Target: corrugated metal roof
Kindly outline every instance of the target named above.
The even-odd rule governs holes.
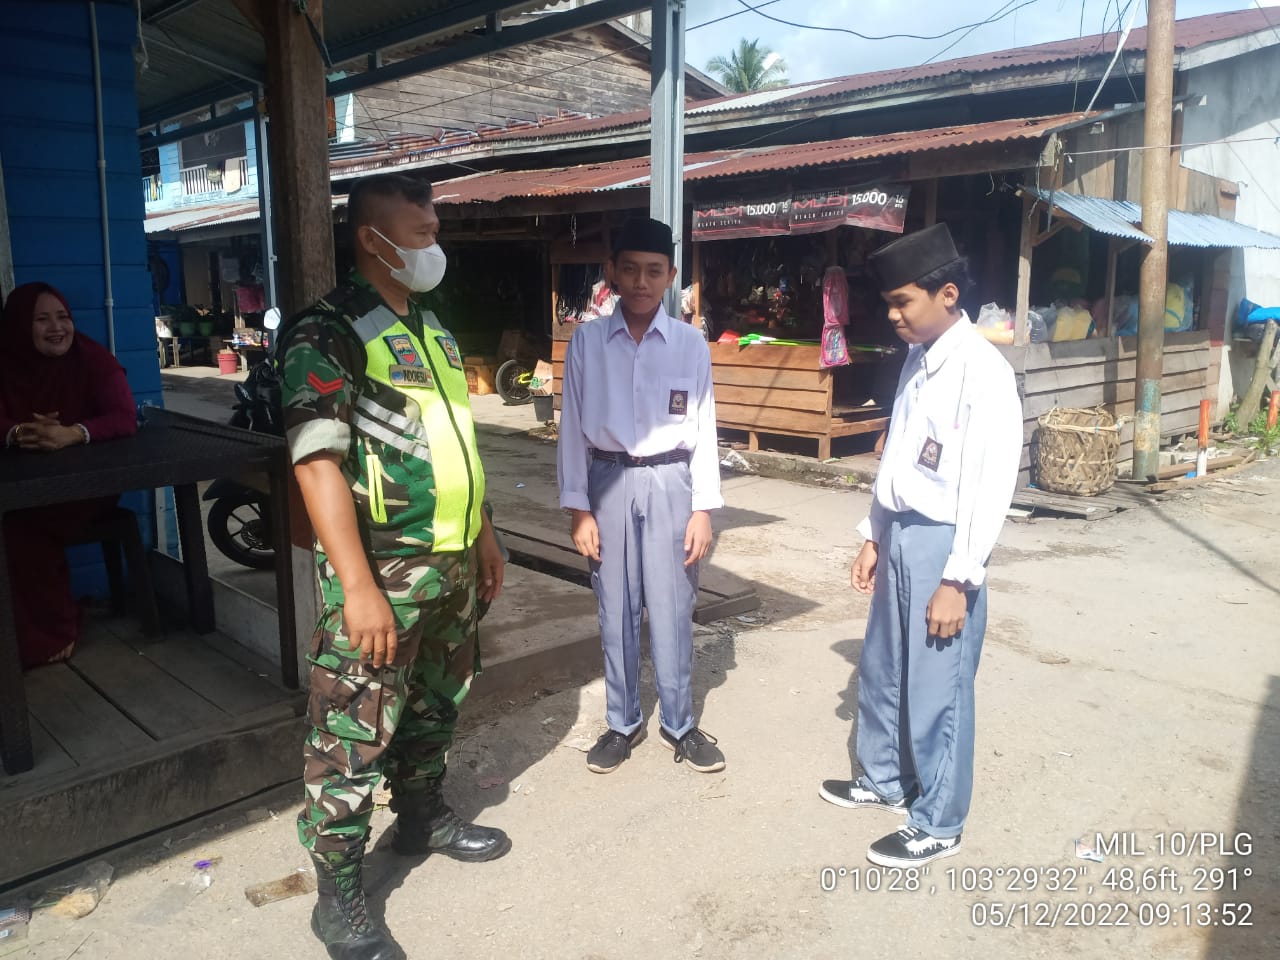
[[[1211,248],[1241,248],[1280,249],[1280,237],[1237,222],[1208,215],[1175,210],[1169,212],[1169,241],[1172,245]]]
[[[1168,241],[1170,245],[1203,248],[1245,248],[1280,249],[1280,237],[1237,222],[1209,215],[1171,209],[1168,222]],[[1142,207],[1136,203],[1026,188],[1026,190],[1065,215],[1107,235],[1149,243],[1155,242],[1150,236],[1138,228],[1142,221]]]
[[[916,66],[859,74],[762,92],[736,95],[700,103],[687,109],[687,116],[715,114],[767,106],[790,107],[807,101],[845,96],[888,87],[908,87],[951,76],[958,77],[1097,58],[1111,58],[1119,39],[1119,32],[1052,42]],[[1256,9],[1184,19],[1175,24],[1175,45],[1181,51],[1272,29],[1266,12]],[[649,120],[649,110],[639,110],[594,119],[557,122],[545,127],[548,134],[563,136],[645,125]],[[1124,50],[1138,53],[1146,49],[1146,29],[1132,30]],[[532,136],[530,131],[515,131],[502,135],[506,140]],[[1271,17],[1280,26],[1280,13]]]
[[[1152,243],[1153,239],[1133,225],[1141,222],[1141,209],[1135,204],[1067,193],[1025,188],[1025,192],[1031,193],[1055,209],[1101,233],[1114,237]]]
[[[712,151],[685,155],[685,182],[696,182],[729,177],[833,165],[988,144],[1039,140],[1065,124],[1079,119],[1079,114],[1026,120],[1017,119],[866,137],[748,149]],[[444,204],[484,203],[519,197],[550,197],[580,195],[600,191],[647,187],[649,180],[649,158],[643,157],[590,165],[531,171],[495,171],[443,182],[436,185],[436,203]]]
[[[700,104],[687,110],[687,115],[694,115],[760,106],[786,99],[794,98],[832,85],[834,81],[825,80],[802,85],[774,88],[758,91],[725,99],[718,99]]]

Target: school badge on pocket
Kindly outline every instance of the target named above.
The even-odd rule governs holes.
[[[922,447],[918,460],[919,465],[936,472],[940,463],[943,448],[941,443],[931,437],[926,439]]]
[[[671,390],[669,397],[669,414],[674,415],[685,415],[687,412],[688,394],[688,390]]]

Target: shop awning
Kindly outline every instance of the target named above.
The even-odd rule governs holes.
[[[1036,197],[1058,213],[1112,237],[1150,243],[1155,241],[1140,229],[1142,217],[1141,206],[1134,203],[1025,187],[1023,191]],[[1168,242],[1174,246],[1209,248],[1247,248],[1280,249],[1280,237],[1237,222],[1209,215],[1171,209],[1169,213]]]

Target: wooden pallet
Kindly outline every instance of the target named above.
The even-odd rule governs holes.
[[[503,519],[496,526],[514,564],[590,587],[591,579],[588,561],[571,546],[566,535],[531,523]],[[719,619],[752,611],[760,607],[760,600],[750,583],[704,562],[700,571],[698,596],[693,616],[695,623],[705,624]]]
[[[1159,499],[1139,484],[1117,484],[1104,493],[1093,497],[1074,496],[1049,492],[1029,487],[1018,490],[1013,499],[1013,506],[1039,512],[1056,513],[1092,521],[1102,519],[1128,509],[1147,506]]]

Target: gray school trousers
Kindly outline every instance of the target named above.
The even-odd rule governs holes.
[[[685,567],[684,535],[693,510],[690,466],[685,462],[633,468],[603,460],[592,460],[589,470],[588,496],[599,530],[601,562],[591,564],[592,585],[599,604],[599,619],[605,666],[608,726],[629,736],[643,723],[638,686],[642,610],[648,608],[650,649],[656,676],[662,728],[678,739],[695,726],[692,697],[692,616],[698,588],[698,566]]]
[[[947,642],[927,635],[926,608],[941,579],[954,540],[955,526],[935,522],[913,512],[894,515],[880,544],[875,586],[858,673],[857,757],[869,786],[890,802],[913,796],[908,822],[937,838],[959,836],[968,814],[973,783],[975,720],[974,684],[986,626],[987,586],[968,592],[967,620],[960,634]]]

